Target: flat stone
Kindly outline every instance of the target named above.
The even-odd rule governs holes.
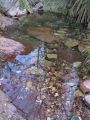
[[[67,42],[63,43],[68,47],[70,48],[73,47],[78,46],[80,42],[78,40],[74,39],[69,39],[65,41]]]
[[[47,54],[47,58],[50,59],[57,59],[57,54]]]
[[[29,28],[27,31],[27,33],[35,37],[40,40],[48,43],[52,43],[54,41],[59,41],[60,39],[60,37],[59,36],[55,36],[52,29],[48,27],[31,27],[33,28]]]
[[[13,55],[11,54],[15,55],[19,54],[23,52],[24,52],[24,46],[22,44],[11,39],[6,38],[2,36],[0,36],[0,55],[3,55],[1,56],[0,57],[2,57],[4,55]]]
[[[85,80],[84,82],[80,84],[80,89],[81,89],[83,93],[90,92],[90,80]]]
[[[0,90],[0,120],[25,120],[22,116],[17,113],[17,110],[15,106],[11,103],[10,103],[9,99],[7,95],[5,95],[5,93]]]

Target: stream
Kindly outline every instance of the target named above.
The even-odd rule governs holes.
[[[14,104],[18,110],[19,113],[27,120],[68,120],[71,116],[70,110],[71,111],[75,96],[75,93],[78,87],[79,81],[78,70],[73,65],[74,62],[78,61],[82,61],[81,57],[81,53],[77,50],[77,47],[71,48],[66,47],[63,43],[63,37],[65,33],[65,40],[67,36],[72,37],[78,37],[77,29],[75,27],[74,30],[77,32],[73,35],[72,28],[70,28],[70,30],[68,25],[63,25],[62,21],[59,21],[59,18],[55,16],[48,17],[43,15],[43,19],[40,15],[37,19],[37,14],[35,19],[35,16],[30,17],[26,20],[27,19],[22,20],[22,17],[20,20],[21,23],[18,29],[14,28],[2,34],[7,37],[12,38],[19,41],[26,46],[26,50],[24,55],[17,55],[12,61],[8,60],[5,62],[3,64],[0,68],[0,87],[10,98],[10,102]],[[53,33],[54,31],[55,35],[58,28],[60,32],[60,37],[56,37],[59,35],[54,36],[52,33]],[[66,33],[67,29],[69,33],[67,35]],[[85,119],[83,120],[87,120],[89,119]],[[60,26],[59,28],[57,27]],[[52,31],[53,28],[53,32]]]

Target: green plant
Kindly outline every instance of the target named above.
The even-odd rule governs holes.
[[[88,23],[90,20],[90,0],[69,0],[70,6],[71,4],[70,13],[71,15],[76,17],[77,21],[77,22],[82,23]],[[71,1],[71,2],[70,3],[70,1]]]
[[[29,12],[32,13],[32,7],[28,1],[29,0],[20,0],[20,6],[25,9]]]

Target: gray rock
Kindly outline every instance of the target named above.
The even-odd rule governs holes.
[[[9,99],[7,95],[5,95],[5,93],[0,90],[0,120],[25,120],[22,116],[17,113],[17,110],[15,106],[11,103],[10,103]]]
[[[10,16],[19,16],[27,13],[26,9],[21,9],[20,6],[20,0],[0,0],[0,11]]]
[[[19,16],[23,15],[27,13],[27,10],[25,8],[21,8],[20,4],[20,0],[0,0],[0,11],[1,11],[6,14],[13,17],[15,16]],[[41,1],[39,0],[33,0],[35,1],[31,0],[28,0],[28,2],[32,5],[33,9],[33,11],[37,12],[35,11],[38,11],[42,6],[43,8],[43,5]],[[26,1],[27,3],[27,0]]]
[[[0,0],[0,11],[6,12],[7,11],[13,6],[15,5],[18,0]]]
[[[12,19],[2,15],[1,13],[0,15],[0,28],[1,30],[5,30],[5,28],[13,24],[14,24],[14,20],[12,20]]]

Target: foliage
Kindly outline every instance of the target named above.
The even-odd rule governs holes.
[[[63,7],[64,7],[64,3],[63,0],[43,0],[44,8],[44,10],[52,12],[56,12],[60,13],[61,12]]]
[[[68,7],[72,7],[70,9],[70,13],[72,16],[76,17],[77,21],[77,22],[82,23],[88,23],[90,20],[90,0],[69,0],[68,5],[70,6]]]
[[[25,9],[29,12],[32,13],[32,7],[28,1],[29,0],[20,0],[20,6]]]

